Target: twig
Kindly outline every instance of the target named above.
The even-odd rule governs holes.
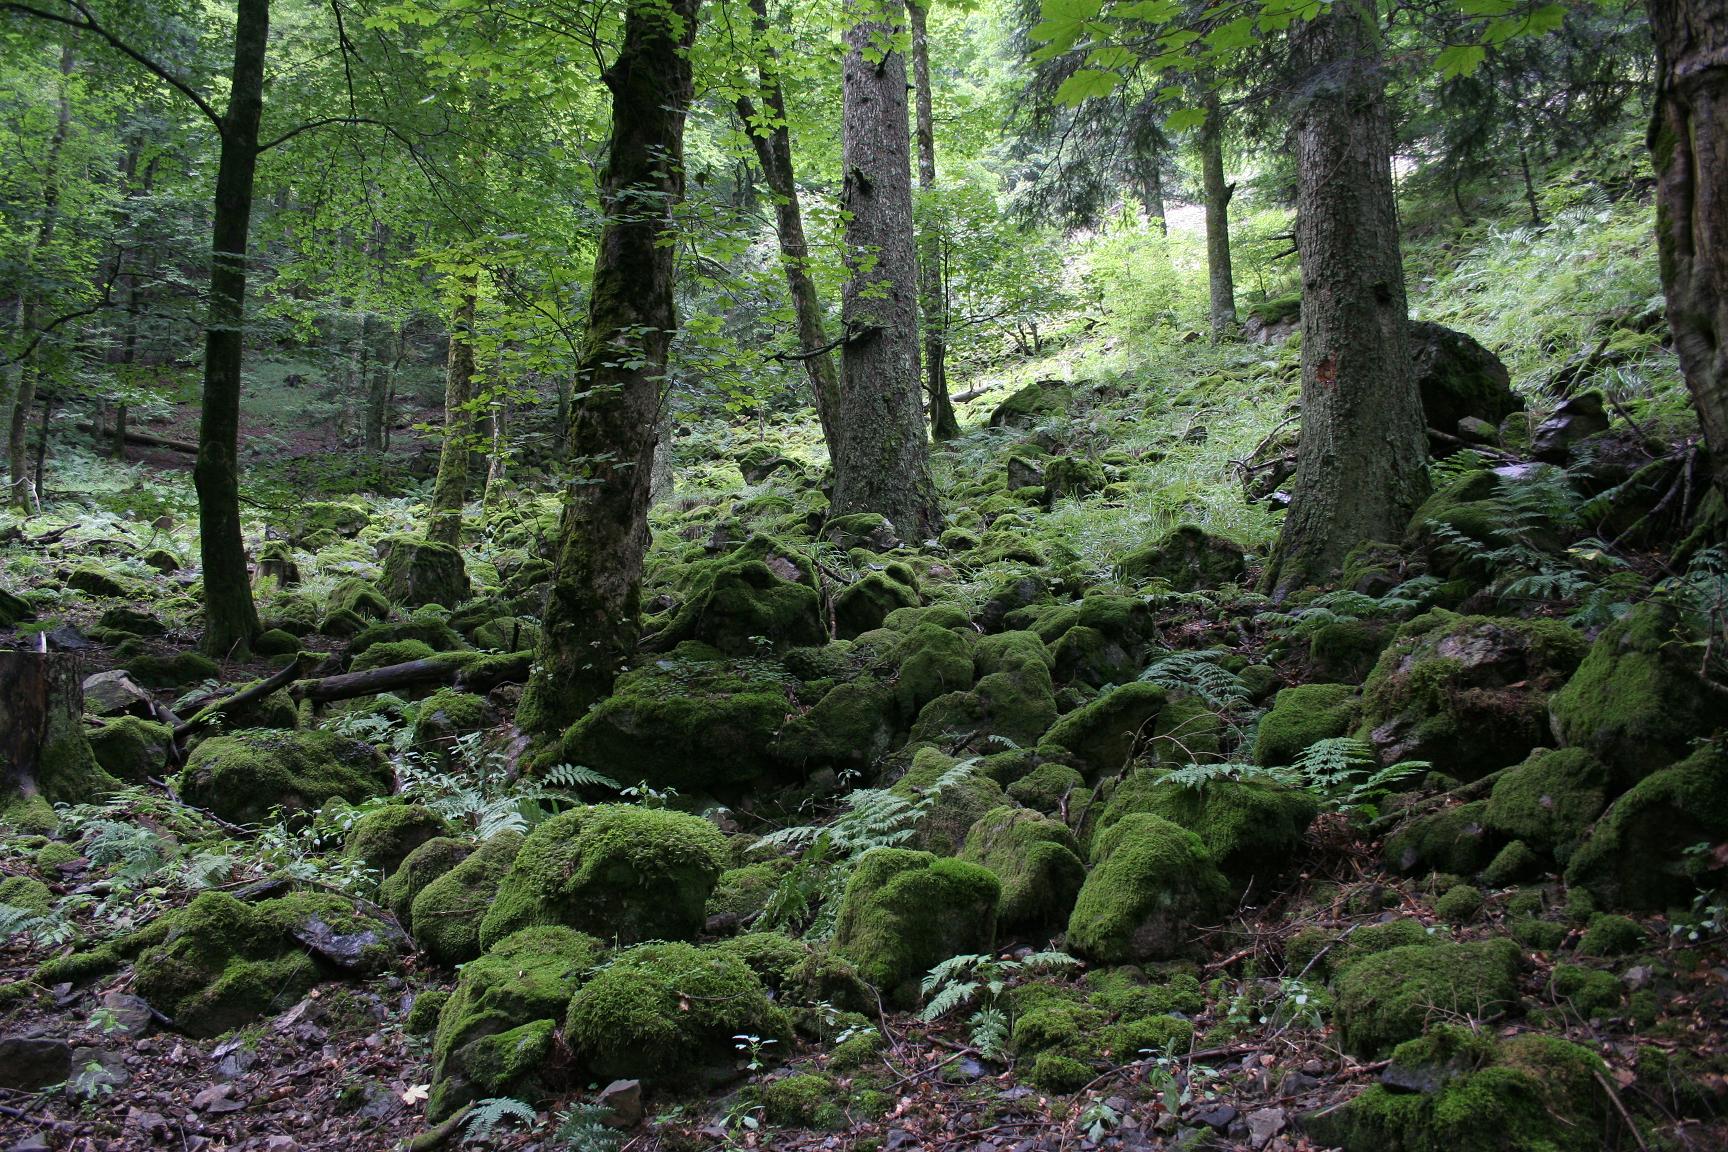
[[[1642,1152],[1648,1152],[1648,1147],[1638,1127],[1629,1113],[1614,1086],[1598,1069],[1593,1072],[1594,1077],[1604,1091],[1616,1111],[1623,1120]]]

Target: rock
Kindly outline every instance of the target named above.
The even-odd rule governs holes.
[[[1093,867],[1079,893],[1067,930],[1068,949],[1081,957],[1104,965],[1175,958],[1190,944],[1194,926],[1208,922],[1225,907],[1230,887],[1198,836],[1158,816],[1135,814],[1124,817],[1097,838],[1092,849]]]
[[[1282,344],[1300,327],[1300,293],[1292,293],[1259,301],[1248,307],[1243,329],[1244,336],[1252,342],[1263,345]]]
[[[33,1092],[67,1080],[72,1071],[72,1048],[65,1041],[48,1037],[15,1035],[0,1036],[0,1087],[22,1092]]]
[[[1492,1020],[1517,1002],[1518,946],[1509,939],[1499,938],[1473,943],[1434,942],[1393,948],[1350,963],[1334,980],[1337,1018],[1345,1051],[1369,1058],[1390,1053],[1393,1048],[1420,1035],[1435,1013],[1465,1015],[1477,1020]]]
[[[123,666],[134,680],[148,688],[158,690],[180,689],[202,682],[218,680],[221,674],[220,666],[213,660],[199,652],[191,651],[160,652],[147,652],[132,656]]]
[[[244,1101],[239,1098],[235,1086],[230,1083],[221,1083],[204,1088],[194,1095],[190,1105],[196,1110],[213,1114],[224,1114],[238,1111],[245,1107]]]
[[[327,731],[294,731],[270,729],[243,729],[224,736],[208,738],[193,751],[178,780],[184,798],[238,824],[262,822],[274,808],[310,812],[337,796],[355,803],[391,792],[393,781],[390,764],[369,744]]]
[[[45,635],[49,648],[54,651],[85,651],[98,647],[96,643],[88,638],[76,626],[69,624],[61,624],[48,631]]]
[[[1037,418],[1062,414],[1069,411],[1076,397],[1075,385],[1055,380],[1035,381],[1015,391],[994,410],[987,421],[991,428],[1021,425],[1034,422]]]
[[[1728,754],[1707,743],[1685,760],[1647,776],[1612,803],[1571,857],[1565,873],[1568,885],[1584,887],[1607,907],[1655,911],[1688,905],[1700,890],[1708,888],[1706,877],[1713,864],[1709,855],[1697,856],[1688,851],[1698,843],[1718,843],[1728,838]]]
[[[449,835],[453,829],[447,820],[420,804],[389,804],[368,812],[357,820],[349,830],[345,846],[346,855],[388,875],[395,873],[409,855],[427,841]]]
[[[148,1035],[155,1029],[155,1017],[148,1003],[141,997],[117,990],[106,993],[102,1000],[102,1007],[110,1016],[112,1030],[120,1036],[136,1038]]]
[[[1221,1134],[1226,1132],[1238,1118],[1241,1113],[1234,1107],[1223,1102],[1202,1106],[1190,1117],[1194,1122],[1208,1127]]]
[[[1155,579],[1165,580],[1176,591],[1217,588],[1223,585],[1241,583],[1246,573],[1245,553],[1241,547],[1225,537],[1211,534],[1194,525],[1181,525],[1163,540],[1130,553],[1117,563],[1124,580],[1139,583]]]
[[[436,962],[453,966],[471,961],[481,954],[480,927],[497,894],[499,886],[524,841],[520,833],[512,831],[497,832],[472,852],[431,880],[412,896],[410,920],[413,942]],[[443,863],[452,855],[443,851],[444,837],[428,842],[409,857],[399,875],[411,873],[417,856],[426,853]],[[400,899],[400,890],[391,894]]]
[[[129,1106],[124,1121],[124,1127],[134,1130],[147,1137],[154,1138],[165,1138],[171,1134],[167,1119],[159,1113],[140,1110]]]
[[[1469,444],[1494,447],[1500,444],[1501,439],[1498,427],[1483,420],[1473,417],[1464,417],[1458,421],[1456,432],[1458,438]]]
[[[765,481],[774,473],[782,469],[796,467],[796,462],[767,445],[757,444],[740,453],[736,459],[741,474],[747,484],[756,485]]]
[[[153,719],[152,695],[139,685],[123,670],[116,669],[91,675],[83,681],[85,711],[95,716],[114,716],[129,714],[146,719]]]
[[[844,550],[862,548],[878,554],[885,554],[901,547],[902,542],[893,524],[883,514],[870,512],[848,514],[831,519],[823,526],[822,537]]]
[[[1288,1115],[1284,1109],[1275,1107],[1258,1110],[1247,1115],[1246,1120],[1251,1146],[1256,1149],[1264,1148],[1273,1138],[1284,1130],[1288,1123]]]
[[[896,848],[875,848],[863,855],[854,869],[841,900],[834,940],[835,953],[856,963],[863,978],[879,990],[888,1003],[906,1006],[917,1002],[920,979],[935,965],[956,955],[985,952],[993,945],[1001,884],[993,873],[972,863]]]
[[[1009,491],[1044,486],[1044,469],[1037,460],[1017,452],[1009,457],[1007,464],[1008,487]]]
[[[1609,425],[1604,398],[1600,392],[1591,390],[1564,400],[1552,415],[1538,424],[1533,434],[1532,453],[1536,459],[1552,464],[1565,464],[1570,457],[1573,446],[1582,440],[1606,431]]]
[[[1074,836],[1061,822],[1022,808],[998,807],[972,825],[959,858],[988,868],[1002,882],[998,922],[1008,931],[1056,927],[1066,923],[1086,874]]]
[[[0,627],[10,628],[20,623],[36,619],[34,611],[29,602],[7,590],[0,588]]]
[[[383,572],[380,581],[380,589],[394,602],[414,606],[433,604],[453,608],[469,598],[471,590],[461,553],[451,546],[415,537],[401,536],[385,541],[382,545]]]
[[[841,590],[834,600],[834,614],[837,638],[853,639],[865,632],[881,627],[888,614],[898,609],[919,606],[922,600],[911,572],[903,565],[895,564],[885,571],[871,571]]]
[[[693,639],[733,656],[756,656],[759,639],[766,639],[776,650],[823,643],[827,637],[814,563],[803,553],[766,534],[757,535],[718,559],[699,561],[684,579],[681,600],[670,620],[652,636],[652,645],[660,651]]]
[[[596,1102],[608,1112],[601,1120],[606,1126],[619,1129],[630,1129],[638,1125],[643,1118],[642,1085],[638,1079],[615,1080],[602,1089]]]
[[[172,765],[170,759],[173,731],[169,726],[129,715],[123,715],[85,733],[92,752],[101,768],[117,779],[126,783],[141,784],[151,777],[164,775]]]
[[[26,1136],[8,1147],[7,1152],[53,1152],[53,1146],[45,1135],[38,1134]]]
[[[294,922],[290,928],[292,936],[311,952],[347,972],[365,973],[374,971],[407,948],[408,939],[399,929],[383,920],[354,922],[332,925],[319,910],[311,910],[305,917]]]
[[[1046,462],[1043,471],[1044,504],[1050,505],[1060,498],[1084,496],[1102,490],[1109,480],[1102,466],[1093,460],[1070,457],[1056,457]]]
[[[1270,767],[1291,764],[1309,747],[1317,741],[1345,736],[1356,724],[1359,709],[1358,690],[1351,684],[1314,683],[1297,685],[1279,690],[1273,706],[1259,724],[1254,751],[1255,764]]]
[[[1510,373],[1498,357],[1470,336],[1431,322],[1417,321],[1410,324],[1411,372],[1420,393],[1427,428],[1449,431],[1457,427],[1464,418],[1496,426],[1513,412],[1523,410],[1524,404],[1511,387]],[[1436,456],[1449,455],[1457,446],[1441,442],[1433,447]]]
[[[120,1053],[92,1047],[78,1047],[71,1052],[73,1072],[68,1088],[73,1095],[93,1100],[104,1098],[115,1090],[128,1084],[132,1078]]]

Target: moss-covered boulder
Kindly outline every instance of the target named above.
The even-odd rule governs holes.
[[[449,835],[453,829],[447,820],[422,805],[392,803],[365,813],[350,828],[346,839],[345,850],[348,856],[388,875],[396,872],[411,853],[428,841]]]
[[[532,1099],[538,1090],[538,1074],[550,1049],[552,1029],[562,1020],[570,1000],[592,969],[603,959],[604,947],[597,939],[560,926],[541,926],[526,929],[498,941],[486,954],[464,965],[455,990],[440,1013],[432,1051],[432,1093],[428,1102],[428,1119],[439,1121],[473,1099],[503,1095]],[[534,1060],[514,1058],[528,1049],[538,1050]],[[538,1022],[550,1026],[544,1029],[532,1028]],[[543,1031],[545,1049],[538,1051]]]
[[[1139,749],[1153,741],[1156,722],[1168,702],[1167,692],[1159,686],[1139,681],[1112,688],[1091,702],[1062,717],[1046,733],[1038,748],[1041,755],[1056,757],[1068,754],[1092,777],[1124,770]]]
[[[444,686],[415,706],[412,733],[415,748],[423,753],[439,757],[447,756],[461,737],[483,731],[496,722],[496,715],[484,696]]]
[[[453,869],[472,853],[474,845],[451,836],[438,836],[425,841],[406,855],[398,866],[386,876],[381,886],[380,900],[406,929],[412,926],[412,902],[432,882]]]
[[[1077,770],[1065,763],[1047,762],[1038,765],[1031,772],[1010,784],[1006,790],[1008,796],[1024,807],[1054,816],[1085,807],[1083,797],[1089,797],[1084,776]]]
[[[778,665],[756,660],[704,660],[685,657],[681,651],[620,676],[612,693],[575,724],[562,737],[560,760],[589,767],[629,784],[644,781],[654,787],[727,800],[738,798],[762,785],[787,776],[790,766],[778,749],[780,731],[787,718],[796,682]]]
[[[922,599],[914,581],[908,582],[897,577],[895,570],[898,566],[892,566],[887,570],[869,572],[840,591],[833,601],[837,637],[848,639],[880,627],[891,612],[904,608],[920,606]]]
[[[358,576],[347,576],[337,581],[327,598],[326,609],[327,614],[349,613],[365,619],[382,620],[388,617],[391,609],[390,602],[373,584]]]
[[[1064,824],[1027,809],[1004,806],[991,810],[971,826],[959,858],[983,866],[996,875],[1002,887],[997,921],[1005,932],[1031,932],[1065,925],[1086,874],[1074,836]]]
[[[1347,965],[1334,981],[1337,1020],[1345,1051],[1368,1059],[1390,1054],[1394,1047],[1419,1036],[1436,1022],[1462,1019],[1493,1020],[1517,1005],[1518,945],[1504,938],[1470,943],[1440,943],[1393,948]]]
[[[1076,385],[1054,380],[1045,380],[1028,384],[1015,391],[992,411],[987,423],[993,428],[1008,427],[1029,423],[1039,417],[1060,415],[1069,411],[1076,399]]]
[[[1282,688],[1276,695],[1272,709],[1263,717],[1257,731],[1254,752],[1255,763],[1262,766],[1284,766],[1292,763],[1309,747],[1318,741],[1347,735],[1356,724],[1359,708],[1357,689],[1349,684],[1314,683]]]
[[[1700,889],[1723,881],[1723,871],[1711,855],[1689,851],[1699,844],[1716,844],[1728,839],[1728,750],[1708,744],[1677,764],[1649,775],[1614,801],[1570,859],[1566,872],[1567,883],[1588,889],[1604,906],[1657,911],[1689,905]]]
[[[1154,815],[1136,814],[1124,817],[1096,839],[1092,851],[1093,867],[1079,893],[1066,930],[1068,950],[1096,963],[1117,964],[1174,958],[1191,945],[1194,925],[1207,923],[1222,911],[1229,897],[1229,884],[1196,834]]]
[[[782,728],[776,745],[778,757],[807,771],[821,767],[862,772],[867,770],[895,746],[904,729],[896,688],[870,675],[861,676],[833,686],[808,711],[789,717]]]
[[[1196,525],[1182,525],[1163,540],[1130,553],[1117,562],[1123,579],[1137,583],[1161,579],[1179,592],[1242,583],[1246,573],[1245,555],[1242,548],[1229,539],[1208,533]]]
[[[662,650],[693,639],[735,656],[754,655],[764,640],[777,649],[823,643],[826,634],[814,564],[802,553],[771,536],[756,535],[723,558],[696,563],[686,578],[678,609],[652,640]]]
[[[40,915],[47,915],[53,907],[54,898],[50,889],[40,881],[27,876],[7,876],[0,880],[0,905]]]
[[[334,798],[357,802],[389,793],[394,783],[389,764],[370,744],[325,731],[294,731],[271,729],[248,729],[205,740],[193,751],[179,777],[180,792],[189,801],[235,823],[257,823],[276,809],[292,812],[312,811]]]
[[[460,551],[451,546],[417,537],[401,536],[388,539],[382,546],[383,568],[379,587],[392,602],[413,606],[434,604],[455,608],[472,594],[469,580]]]
[[[867,852],[856,865],[842,897],[834,940],[835,952],[856,964],[862,977],[879,990],[887,1002],[904,1007],[916,1003],[921,979],[931,967],[952,956],[985,952],[993,945],[1001,884],[994,873],[973,863],[903,849],[879,848]]]
[[[1002,737],[1022,746],[1034,745],[1058,716],[1049,653],[1036,634],[1026,631],[1012,631],[982,638],[975,647],[975,668],[980,677],[970,691],[944,693],[920,710],[909,737],[913,743],[926,742],[979,750],[991,743],[990,737]]]
[[[1428,1034],[1395,1047],[1382,1081],[1340,1107],[1325,1109],[1304,1119],[1303,1130],[1317,1142],[1349,1152],[1549,1152],[1560,1149],[1611,1148],[1620,1129],[1600,1081],[1607,1073],[1599,1058],[1587,1049],[1554,1036],[1528,1033],[1501,1040],[1451,1024],[1438,1024]]]
[[[1485,468],[1467,471],[1435,490],[1413,515],[1406,532],[1406,547],[1424,554],[1432,570],[1443,577],[1463,572],[1484,552],[1506,545],[1510,540],[1505,504],[1499,497],[1501,491],[1500,476]]]
[[[143,653],[131,656],[124,663],[125,671],[139,684],[150,689],[165,690],[182,688],[220,677],[221,669],[216,662],[198,652],[182,651],[165,653]]]
[[[1050,458],[1044,465],[1042,481],[1044,503],[1051,504],[1060,499],[1085,496],[1103,490],[1109,481],[1103,465],[1093,460],[1070,456]]]
[[[1417,875],[1435,872],[1466,876],[1476,874],[1488,866],[1507,843],[1507,837],[1496,829],[1488,818],[1488,801],[1474,801],[1422,812],[1404,821],[1385,841],[1385,856],[1389,867],[1406,874]]]
[[[524,842],[520,832],[506,831],[495,834],[448,870],[424,885],[411,899],[409,924],[415,945],[438,963],[452,966],[468,962],[481,954],[480,928],[497,895],[502,882]],[[400,874],[411,872],[418,856],[442,841],[433,839],[406,859]]]
[[[1509,371],[1494,353],[1467,334],[1428,321],[1413,321],[1410,326],[1411,370],[1419,391],[1427,427],[1455,437],[1460,419],[1475,418],[1497,426],[1509,415],[1524,409],[1523,400],[1511,388]],[[1457,446],[1450,441],[1441,441],[1435,445],[1435,455],[1446,455]]]
[[[704,908],[705,923],[710,931],[730,931],[757,918],[766,907],[780,886],[785,868],[764,862],[748,864],[723,871],[717,879]]]
[[[169,762],[172,729],[167,725],[140,719],[134,716],[120,716],[86,732],[87,738],[98,765],[115,778],[126,783],[143,783],[147,778],[164,775]]]
[[[1268,880],[1287,868],[1300,848],[1306,830],[1318,812],[1318,805],[1309,792],[1258,782],[1215,780],[1198,787],[1171,783],[1158,771],[1140,768],[1116,786],[1097,818],[1095,835],[1100,835],[1124,818],[1134,814],[1153,814],[1197,834],[1218,867],[1240,888],[1255,880]]]
[[[311,501],[299,505],[290,527],[291,540],[300,545],[315,544],[321,540],[352,539],[370,524],[371,517],[366,509],[355,503]]]
[[[710,823],[690,814],[628,805],[599,805],[568,811],[536,827],[523,844],[479,928],[482,947],[533,924],[560,924],[627,944],[656,939],[692,939],[703,928],[705,905],[729,859],[725,837]]]
[[[1485,813],[1487,823],[1501,833],[1565,865],[1608,804],[1609,771],[1606,766],[1585,748],[1537,749],[1524,762],[1506,771],[1495,782]]]
[[[1554,621],[1461,616],[1436,610],[1406,624],[1380,658],[1364,687],[1363,727],[1386,761],[1417,759],[1430,761],[1440,770],[1467,782],[1520,760],[1547,738],[1548,694],[1566,682],[1585,654],[1586,644],[1573,629]]]
[[[900,715],[914,718],[927,703],[946,693],[968,690],[974,682],[974,642],[970,630],[962,631],[934,622],[918,623],[909,630],[894,656],[899,669],[894,678],[895,703]]]
[[[949,857],[958,853],[973,825],[988,812],[1001,805],[1005,797],[1000,785],[984,771],[976,760],[963,763],[931,746],[917,748],[908,771],[892,787],[892,791],[923,809],[913,825],[904,846]]]
[[[93,596],[115,598],[142,596],[144,590],[143,585],[137,580],[95,564],[82,564],[73,568],[65,579],[66,587]]]
[[[698,948],[685,942],[641,945],[624,952],[580,988],[568,1003],[565,1037],[576,1060],[597,1079],[664,1077],[730,1062],[737,1057],[734,1038],[742,1035],[783,1042],[791,1036],[791,1019],[770,1000],[761,981],[742,960],[718,948]]]
[[[467,646],[458,632],[440,615],[433,612],[422,612],[399,620],[372,624],[356,635],[347,648],[347,654],[354,670],[398,662],[397,656],[381,657],[372,653],[372,648],[393,645],[399,653],[403,644],[414,643],[424,645],[422,655],[463,649]]]
[[[1563,745],[1589,749],[1613,770],[1615,782],[1622,788],[1685,755],[1692,740],[1720,726],[1724,709],[1699,678],[1690,635],[1675,610],[1659,601],[1646,601],[1606,628],[1594,642],[1573,677],[1551,700],[1552,730]]]

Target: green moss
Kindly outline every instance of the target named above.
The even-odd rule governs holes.
[[[357,576],[347,576],[336,583],[329,595],[326,604],[327,614],[346,613],[365,619],[380,620],[386,619],[390,612],[390,601],[369,582]]]
[[[145,654],[134,656],[124,663],[125,670],[141,686],[158,690],[175,689],[219,678],[220,668],[215,661],[197,652],[176,652],[165,654]]]
[[[1339,1030],[1346,1051],[1370,1058],[1390,1052],[1393,1047],[1421,1034],[1433,1020],[1468,1016],[1475,1019],[1494,1019],[1516,1004],[1518,949],[1510,940],[1499,939],[1473,943],[1444,943],[1394,948],[1345,966],[1334,982]]]
[[[1608,958],[1632,954],[1644,946],[1647,938],[1643,929],[1636,921],[1624,916],[1603,913],[1594,915],[1579,944],[1579,953],[1584,956]]]
[[[1565,874],[1568,884],[1587,888],[1604,906],[1654,911],[1689,905],[1699,888],[1702,873],[1709,865],[1708,859],[1687,853],[1695,844],[1728,840],[1728,790],[1722,783],[1728,776],[1728,751],[1706,745],[1681,762],[1646,777],[1613,803],[1572,857]]]
[[[826,633],[814,565],[803,553],[770,536],[758,534],[724,557],[692,566],[684,583],[681,603],[669,622],[654,636],[656,645],[665,648],[694,639],[732,656],[755,655],[760,638],[776,649],[823,643]]]
[[[1608,769],[1586,749],[1572,748],[1554,751],[1540,749],[1496,780],[1485,815],[1491,826],[1564,864],[1607,805]]]
[[[451,966],[468,962],[482,953],[480,938],[481,919],[489,913],[505,875],[523,844],[521,834],[507,831],[492,836],[453,867],[425,885],[411,900],[410,928],[415,944],[436,962]],[[403,873],[408,873],[418,854],[441,841],[430,841],[404,862]]]
[[[394,602],[411,606],[438,605],[454,607],[469,598],[471,588],[461,553],[452,546],[416,537],[398,536],[382,542],[383,569],[379,584],[381,591]]]
[[[1561,947],[1568,935],[1566,925],[1534,917],[1522,917],[1512,921],[1509,926],[1510,936],[1520,944],[1535,951],[1551,952]]]
[[[1473,918],[1482,907],[1483,897],[1481,890],[1468,884],[1459,884],[1451,887],[1434,903],[1435,916],[1452,923],[1463,923]]]
[[[354,803],[390,792],[393,783],[389,764],[368,744],[330,732],[250,729],[204,740],[192,753],[178,780],[181,793],[188,801],[233,822],[252,823],[264,820],[272,810],[310,811],[337,797]]]
[[[414,713],[413,736],[415,746],[422,751],[446,751],[460,736],[482,731],[494,722],[495,718],[485,697],[444,686],[416,705]]]
[[[993,943],[1001,884],[993,873],[974,864],[907,850],[880,848],[866,852],[852,871],[839,908],[834,944],[836,953],[856,963],[863,978],[880,990],[887,1002],[906,1007],[916,1002],[920,978],[938,963],[953,956],[987,951]]]
[[[1117,563],[1124,580],[1140,583],[1155,579],[1164,581],[1177,591],[1186,591],[1241,583],[1247,572],[1242,548],[1226,538],[1213,535],[1194,525],[1182,525],[1162,541],[1130,553]]]
[[[969,635],[933,622],[919,623],[908,632],[896,656],[899,668],[894,687],[895,702],[900,715],[914,717],[924,705],[945,693],[970,689],[973,682],[974,662]]]
[[[725,924],[736,925],[749,922],[760,914],[779,886],[784,869],[770,863],[756,863],[726,870],[719,875],[703,912],[708,921],[718,920]]]
[[[838,1129],[846,1124],[845,1112],[837,1101],[845,1096],[830,1077],[811,1073],[796,1073],[767,1081],[758,1089],[766,1119],[770,1125]]]
[[[145,593],[145,587],[141,582],[93,564],[82,564],[75,567],[65,579],[66,587],[95,596],[119,598],[141,598]]]
[[[566,1038],[577,1060],[598,1079],[665,1076],[730,1059],[735,1051],[733,1037],[744,1034],[784,1042],[792,1032],[789,1018],[772,1003],[758,977],[740,959],[715,949],[701,949],[682,943],[642,945],[625,952],[587,983],[571,998],[566,1019]]]
[[[1486,867],[1503,845],[1504,838],[1487,825],[1487,801],[1475,801],[1425,813],[1408,820],[1385,841],[1385,857],[1390,866],[1406,875],[1435,871],[1472,876]]]
[[[736,957],[744,962],[771,991],[779,993],[793,989],[811,954],[803,944],[779,932],[751,932],[711,945],[717,950]]]
[[[33,878],[20,876],[7,876],[0,880],[0,905],[5,905],[39,915],[45,915],[52,910],[54,903],[53,895],[46,885]]]
[[[1064,1095],[1078,1091],[1097,1077],[1098,1071],[1090,1065],[1055,1051],[1046,1051],[1039,1054],[1033,1062],[1028,1073],[1028,1080],[1039,1090],[1053,1094]]]
[[[1397,948],[1430,946],[1441,941],[1422,922],[1413,918],[1405,917],[1393,920],[1359,925],[1340,938],[1330,954],[1333,971],[1338,971],[1361,959]]]
[[[1550,973],[1549,992],[1556,1003],[1564,1006],[1577,1017],[1585,1019],[1606,1015],[1622,1005],[1623,994],[1620,982],[1613,974],[1577,965],[1557,963]]]
[[[872,571],[840,591],[833,601],[837,637],[851,638],[881,626],[889,613],[897,609],[919,606],[923,602],[915,585],[903,582],[884,571]]]
[[[849,1036],[835,1044],[829,1053],[828,1067],[838,1071],[853,1071],[875,1062],[885,1045],[881,1033],[873,1027],[860,1026]]]
[[[1538,876],[1544,871],[1544,860],[1522,840],[1513,840],[1498,852],[1482,872],[1482,881],[1492,887],[1502,887]]]
[[[429,988],[416,995],[404,1020],[404,1030],[411,1036],[430,1037],[436,1032],[441,1012],[452,996],[450,989]]]
[[[1026,807],[1051,815],[1059,814],[1065,801],[1074,796],[1086,792],[1085,780],[1081,773],[1066,764],[1049,762],[1038,766],[1025,776],[1009,785],[1006,791],[1008,796]]]
[[[86,735],[97,764],[116,779],[129,783],[143,783],[147,778],[165,775],[173,732],[168,726],[132,716],[122,716],[87,731]]]
[[[902,726],[897,689],[868,675],[833,686],[807,713],[789,718],[780,732],[778,744],[779,757],[808,769],[826,766],[864,771],[889,752]]]
[[[1339,620],[1322,625],[1310,635],[1309,662],[1318,680],[1358,682],[1368,676],[1392,636],[1384,623],[1371,620]]]
[[[346,854],[388,875],[397,871],[409,854],[429,840],[447,835],[453,830],[448,821],[424,806],[412,804],[390,804],[363,814],[350,829],[346,843]]]
[[[1065,924],[1086,874],[1072,833],[1063,824],[1026,809],[999,807],[985,814],[971,828],[959,857],[989,869],[1002,882],[998,922],[1007,931],[1021,931],[1052,927]]]
[[[1229,886],[1197,835],[1155,815],[1135,814],[1124,817],[1099,836],[1092,849],[1094,865],[1079,894],[1066,931],[1069,950],[1096,963],[1120,963],[1176,956],[1190,942],[1193,927],[1219,914],[1228,898]]]
[[[1000,786],[982,772],[976,770],[942,787],[942,779],[960,763],[931,746],[916,749],[911,767],[891,790],[913,802],[935,791],[934,799],[928,803],[914,825],[906,846],[947,856],[959,853],[972,826],[987,813],[1003,804],[1004,795]]]
[[[1316,741],[1344,736],[1355,726],[1358,705],[1356,689],[1349,684],[1304,684],[1283,689],[1277,693],[1273,707],[1262,719],[1258,729],[1254,752],[1255,763],[1264,766],[1289,765]]]
[[[411,927],[411,904],[424,888],[463,861],[473,849],[467,842],[442,836],[430,839],[413,849],[383,881],[380,898],[405,929]]]
[[[1004,737],[1023,747],[1034,745],[1057,716],[1049,653],[1037,636],[1028,632],[1011,632],[980,638],[975,649],[975,669],[981,676],[971,691],[947,693],[932,700],[918,715],[911,733],[910,741],[983,748],[988,736]]]
[[[1168,698],[1163,688],[1147,682],[1136,682],[1111,689],[1092,702],[1064,716],[1046,733],[1039,746],[1040,756],[1072,755],[1091,776],[1120,771],[1126,767],[1138,747],[1150,740],[1154,723],[1166,706]]]
[[[628,943],[654,939],[692,938],[702,929],[706,902],[727,862],[727,845],[721,833],[709,822],[685,813],[626,805],[600,805],[568,811],[538,826],[522,845],[479,929],[483,947],[531,924],[558,923]]]
[[[1215,781],[1200,789],[1162,782],[1158,773],[1139,769],[1118,785],[1096,822],[1101,833],[1129,814],[1144,813],[1158,816],[1198,834],[1217,866],[1238,886],[1271,878],[1289,865],[1319,807],[1307,792],[1259,783]]]

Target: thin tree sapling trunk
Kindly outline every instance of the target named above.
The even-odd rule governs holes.
[[[1235,331],[1238,321],[1235,302],[1229,231],[1228,208],[1235,187],[1226,181],[1222,145],[1222,110],[1216,93],[1208,91],[1202,101],[1206,117],[1199,133],[1203,175],[1205,228],[1208,262],[1210,336],[1214,342],[1225,340]]]
[[[928,222],[918,240],[919,299],[924,328],[924,363],[930,407],[931,435],[937,442],[957,438],[959,429],[947,383],[946,362],[947,309],[943,260],[943,239],[938,228]],[[926,6],[934,0],[908,0],[914,77],[918,178],[919,188],[927,193],[934,189],[936,180],[932,93],[929,65]]]
[[[474,328],[478,289],[478,273],[469,273],[462,278],[459,299],[449,332],[444,409],[444,434],[428,515],[427,539],[457,547],[460,542],[463,508],[466,503],[474,418],[472,406],[475,369]]]

